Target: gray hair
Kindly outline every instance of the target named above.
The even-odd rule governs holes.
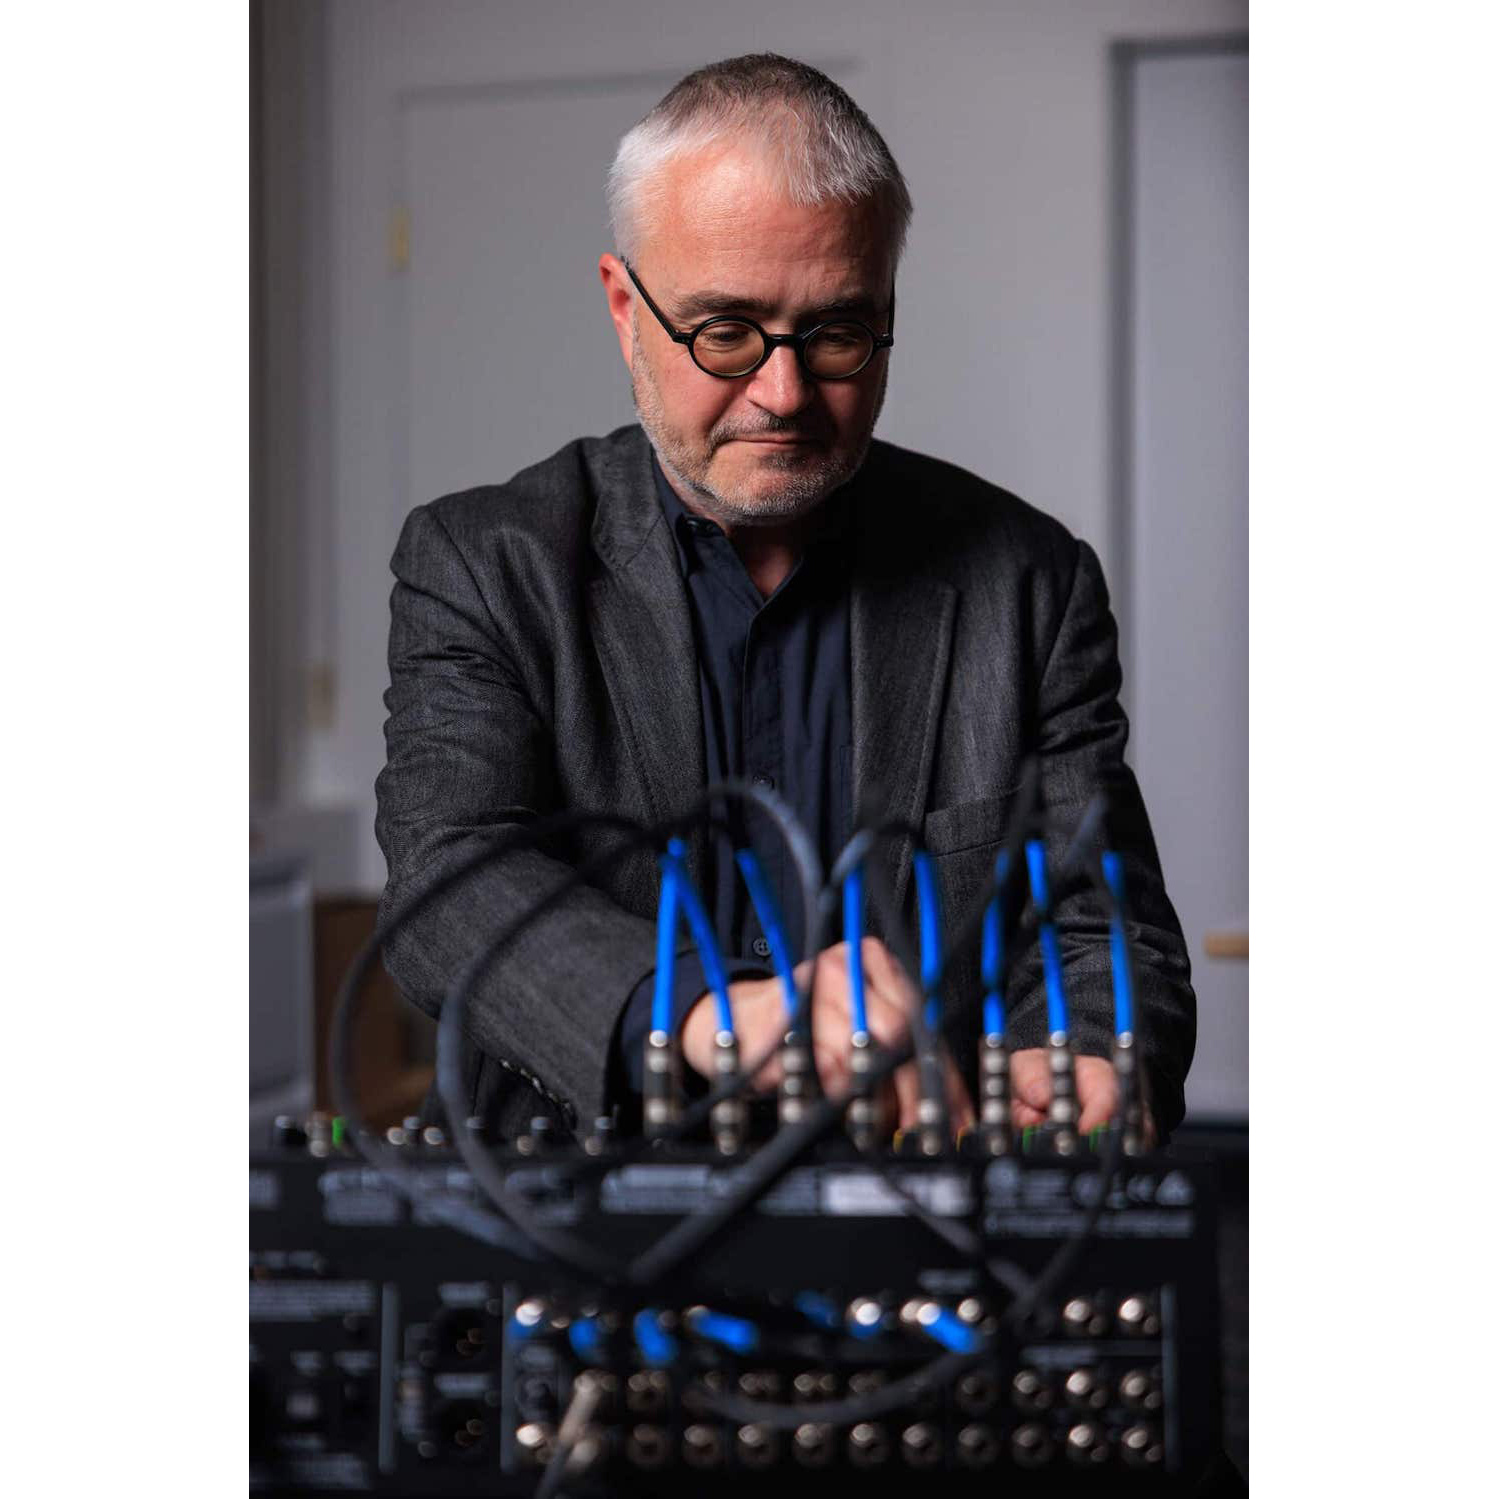
[[[851,96],[818,69],[774,53],[740,56],[706,66],[681,79],[649,113],[622,138],[608,174],[606,194],[616,250],[628,260],[637,252],[641,222],[655,195],[660,169],[672,158],[727,138],[759,147],[776,184],[794,204],[875,201],[887,231],[892,270],[903,252],[912,206],[906,183],[883,138]]]

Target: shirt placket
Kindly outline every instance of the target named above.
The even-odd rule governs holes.
[[[743,749],[746,778],[753,784],[769,790],[785,790],[784,747],[785,743],[780,618],[779,600],[762,607],[753,618],[746,638],[742,703]],[[787,896],[789,862],[783,842],[766,816],[756,812],[748,821],[752,845],[778,901],[784,918],[792,925],[791,939],[795,945],[800,906],[793,907]],[[751,909],[744,914],[747,949],[763,960],[770,957],[770,948]]]

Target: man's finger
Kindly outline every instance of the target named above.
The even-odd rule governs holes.
[[[957,1133],[972,1128],[976,1121],[976,1115],[963,1078],[950,1058],[945,1058],[945,1076],[948,1110],[953,1131]]]
[[[851,1025],[846,975],[829,971],[825,974],[819,974],[819,982],[815,992],[812,1016],[812,1030],[815,1045],[835,1050],[847,1050],[851,1034]]]
[[[840,1094],[846,1090],[851,1080],[847,1050],[826,1046],[816,1046],[814,1050],[815,1067],[824,1093],[830,1095]]]
[[[771,1092],[780,1084],[782,1073],[780,1048],[778,1047],[768,1061],[754,1076],[753,1087],[758,1092]]]
[[[880,1044],[888,1049],[896,1049],[906,1038],[909,1028],[905,1010],[886,993],[875,988],[866,992],[866,1012],[871,1034]]]
[[[919,1086],[916,1063],[908,1062],[897,1068],[893,1076],[898,1106],[898,1127],[903,1130],[913,1129],[918,1124]]]
[[[1084,1056],[1076,1059],[1076,1073],[1079,1107],[1079,1132],[1085,1135],[1113,1118],[1118,1109],[1119,1093],[1117,1078],[1112,1064],[1103,1058]]]
[[[1044,1048],[1024,1048],[1012,1053],[1010,1072],[1012,1097],[1017,1104],[1023,1104],[1031,1110],[1045,1112],[1049,1107],[1051,1100],[1051,1079],[1048,1053]]]
[[[915,996],[915,988],[899,961],[886,945],[878,939],[866,937],[863,941],[861,951],[867,981],[896,997],[904,1005],[910,1003]]]

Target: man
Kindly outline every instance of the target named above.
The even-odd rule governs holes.
[[[958,469],[871,440],[892,358],[895,282],[911,201],[887,146],[851,99],[818,71],[780,57],[724,61],[687,77],[622,141],[609,181],[616,249],[598,264],[641,425],[576,443],[503,485],[451,496],[413,512],[395,554],[387,766],[380,779],[378,832],[390,866],[385,915],[433,886],[497,831],[564,808],[606,808],[657,824],[726,774],[776,786],[803,817],[830,863],[866,802],[921,828],[952,919],[984,896],[1027,755],[1036,757],[1055,852],[1099,785],[1108,786],[1131,899],[1142,1063],[1158,1129],[1177,1123],[1196,1024],[1187,961],[1124,746],[1115,631],[1094,552],[1023,502]],[[470,1001],[467,1101],[514,1134],[540,1109],[571,1130],[637,1102],[654,969],[658,869],[644,849],[561,901],[505,952]],[[444,894],[387,945],[387,963],[404,992],[431,1015],[475,949],[614,836],[586,829],[541,851],[509,854]],[[1111,1117],[1116,1101],[1107,919],[1080,875],[1056,880],[1052,898],[1066,966],[1083,1131]],[[724,840],[696,835],[691,858],[731,961],[731,999],[743,1056],[757,1053],[785,1028],[781,992]],[[1040,1123],[1050,1097],[1041,963],[1033,941],[1015,959],[1007,998],[1017,1125]],[[981,990],[976,947],[954,954],[944,997],[948,1100],[957,1126],[968,1123]],[[846,948],[819,956],[813,1029],[818,1071],[830,1089],[847,1082],[850,985]],[[871,1033],[890,1045],[905,1037],[912,997],[907,977],[876,934],[863,945]],[[708,1076],[717,1021],[702,970],[684,943],[674,999],[686,1063]],[[791,866],[764,818],[742,816],[736,837],[756,849],[800,938]],[[915,1122],[917,1078],[911,1063],[894,1074],[891,1103],[902,1126]],[[911,845],[880,850],[902,900],[910,888]]]

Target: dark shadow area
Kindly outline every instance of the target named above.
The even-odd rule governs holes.
[[[1225,1451],[1240,1474],[1248,1478],[1249,1389],[1248,1384],[1249,1349],[1248,1182],[1249,1158],[1249,1133],[1247,1125],[1194,1124],[1189,1120],[1173,1136],[1174,1143],[1211,1153],[1218,1165],[1220,1188],[1219,1252],[1224,1440]]]

